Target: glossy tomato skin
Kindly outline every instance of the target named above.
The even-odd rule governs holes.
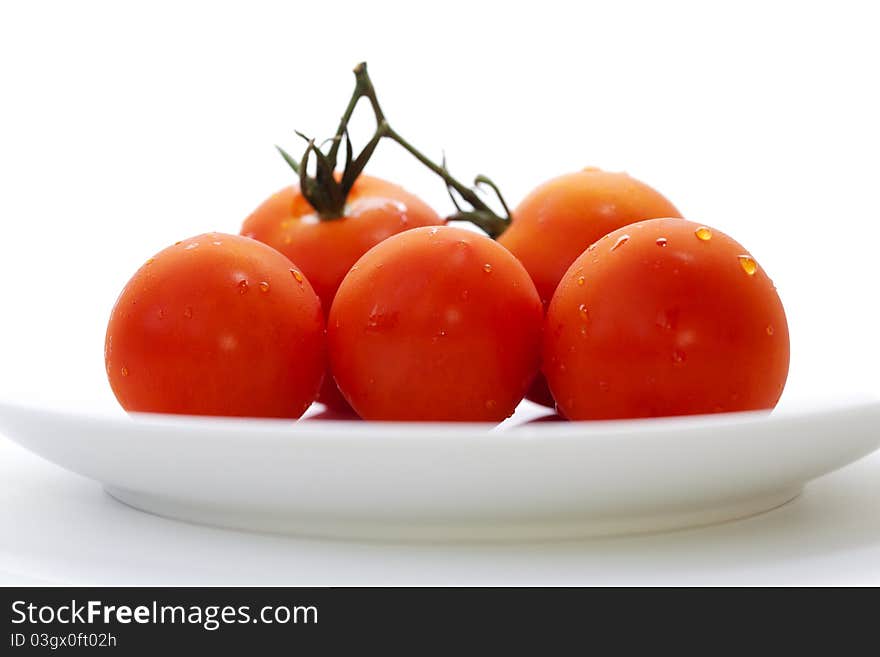
[[[601,239],[576,260],[561,281],[547,312],[543,353],[544,372],[562,415],[574,420],[652,417],[767,409],[774,407],[783,391],[789,365],[789,333],[783,306],[770,278],[741,245],[719,231],[679,219],[657,219],[626,226]]]
[[[624,173],[608,172],[593,167],[561,176],[544,183],[531,192],[514,210],[511,226],[497,239],[521,261],[532,278],[546,309],[560,280],[574,261],[589,246],[611,231],[632,223],[648,219],[681,216],[675,206],[657,191]]]
[[[512,225],[497,240],[512,252],[523,264],[535,283],[546,309],[560,280],[572,263],[586,248],[606,234],[628,224],[647,219],[681,216],[676,207],[656,190],[624,173],[605,171],[592,167],[549,180],[536,188],[514,209]],[[527,395],[529,399],[543,405],[553,406],[554,401],[543,377],[538,377]]]
[[[328,320],[328,339],[333,371],[342,394],[362,418],[371,420],[452,421],[477,421],[498,422],[512,414],[538,370],[543,311],[538,294],[522,265],[504,248],[482,235],[455,227],[420,228],[389,238],[366,253],[346,277],[336,295]]]
[[[128,411],[202,415],[298,418],[314,400],[324,375],[326,361],[324,319],[319,299],[304,276],[290,260],[265,244],[240,236],[210,233],[179,242],[149,259],[125,286],[112,311],[105,340],[105,363],[110,384],[121,405]]]
[[[335,293],[344,277],[359,258],[372,247],[390,236],[415,227],[440,225],[445,222],[437,213],[417,197],[397,185],[375,177],[360,175],[349,194],[345,217],[333,220],[320,220],[297,187],[287,187],[268,198],[244,222],[241,233],[274,247],[300,266],[321,299],[325,312],[329,312]],[[347,405],[336,388],[329,372],[318,400],[332,408],[343,409]]]

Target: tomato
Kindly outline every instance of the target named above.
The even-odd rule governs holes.
[[[593,167],[558,177],[542,184],[530,193],[513,212],[511,226],[497,239],[522,262],[535,284],[546,309],[560,280],[572,263],[586,248],[606,234],[628,224],[646,219],[681,216],[678,210],[660,193],[625,173],[608,172]],[[554,403],[543,377],[538,377],[527,397],[533,401],[550,406]]]
[[[512,414],[538,370],[543,313],[539,295],[523,266],[505,249],[485,236],[456,227],[419,228],[387,239],[366,253],[349,272],[338,290],[328,319],[328,342],[332,365],[338,386],[349,403],[366,420],[500,421]]]
[[[349,194],[344,216],[338,219],[322,220],[296,187],[288,187],[271,196],[244,221],[241,233],[274,247],[300,266],[323,303],[325,312],[329,312],[336,291],[348,271],[367,250],[389,237],[411,228],[444,224],[444,220],[422,201],[395,184],[362,174],[357,179]],[[332,377],[328,372],[318,400],[333,408],[343,409],[346,405],[336,389]]]
[[[288,258],[260,242],[240,236],[210,233],[179,242],[149,259],[128,282],[111,313],[105,341],[105,363],[111,387],[121,405],[128,411],[205,415],[298,418],[314,400],[326,369],[324,317],[319,299],[306,278]]]
[[[653,219],[618,229],[591,246],[566,272],[547,311],[543,351],[543,369],[560,412],[572,420],[648,417],[768,409],[774,407],[782,394],[789,366],[789,334],[783,306],[768,275],[739,243],[717,230],[679,219]]]

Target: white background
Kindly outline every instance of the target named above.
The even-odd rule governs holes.
[[[2,3],[0,11],[0,398],[87,408],[113,404],[102,367],[103,332],[112,303],[129,276],[150,255],[176,240],[212,229],[236,233],[242,220],[264,197],[293,180],[272,144],[299,149],[294,127],[317,137],[330,136],[352,89],[352,65],[366,59],[391,125],[437,159],[445,148],[452,171],[465,180],[480,172],[495,178],[513,205],[542,180],[589,165],[629,172],[665,193],[687,217],[728,232],[750,250],[775,281],[789,316],[793,359],[787,397],[819,399],[880,392],[876,253],[880,245],[880,149],[877,24],[869,2],[543,2],[537,3],[248,2],[244,3]],[[441,182],[414,166],[392,143],[382,146],[367,171],[399,182],[445,212],[451,210]],[[367,137],[364,120],[354,137]]]

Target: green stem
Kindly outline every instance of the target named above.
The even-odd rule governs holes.
[[[478,226],[494,239],[498,238],[508,227],[511,221],[509,212],[503,217],[494,212],[477,194],[473,189],[464,185],[454,178],[445,167],[435,163],[419,151],[389,126],[386,131],[385,136],[398,144],[444,181],[448,188],[455,190],[473,209],[469,211],[459,211],[447,218],[453,221],[468,221]],[[506,205],[499,192],[498,196],[506,211]],[[492,186],[497,192],[497,187]]]
[[[387,138],[395,142],[445,182],[458,211],[447,219],[454,221],[468,221],[478,226],[494,239],[500,236],[511,223],[510,211],[497,186],[485,176],[477,176],[473,185],[485,184],[493,190],[504,210],[505,216],[498,215],[480,197],[474,188],[462,184],[450,174],[445,164],[438,165],[418,150],[391,127],[381,109],[375,89],[367,71],[367,65],[363,62],[354,67],[356,82],[354,91],[342,116],[331,146],[326,155],[311,140],[302,160],[299,164],[279,147],[278,149],[291,168],[298,173],[301,183],[300,189],[308,201],[316,210],[321,218],[327,220],[337,219],[343,216],[346,199],[355,181],[360,174],[381,139]],[[372,138],[356,157],[352,159],[347,127],[360,98],[368,98],[376,120],[376,129]],[[334,174],[339,149],[343,139],[347,142],[346,165],[338,182]],[[310,153],[316,156],[316,174],[314,178],[309,177],[306,171]],[[452,194],[453,189],[471,208],[463,211]]]
[[[339,147],[342,139],[345,135],[348,124],[359,100],[365,95],[362,85],[362,78],[359,73],[359,69],[366,69],[366,62],[357,64],[353,71],[356,77],[356,86],[351,98],[342,116],[333,141],[333,145],[328,153],[328,158],[335,162]]]
[[[474,210],[466,212],[460,211],[448,218],[452,220],[468,221],[478,226],[494,239],[501,235],[510,223],[510,212],[497,186],[484,176],[477,176],[477,182],[487,182],[495,192],[504,208],[506,216],[502,217],[495,213],[478,195],[473,189],[461,183],[451,175],[445,165],[439,165],[422,153],[392,128],[385,117],[380,105],[373,85],[366,68],[366,63],[360,63],[354,70],[356,78],[356,94],[358,90],[369,99],[377,121],[377,134],[390,139],[402,147],[420,162],[444,181],[448,188],[454,189]]]

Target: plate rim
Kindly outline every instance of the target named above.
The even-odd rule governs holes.
[[[511,446],[540,440],[545,442],[596,439],[610,435],[620,440],[636,440],[645,435],[733,428],[757,423],[775,425],[821,421],[857,414],[880,417],[880,401],[858,401],[851,404],[778,413],[766,410],[653,418],[623,419],[589,421],[531,422],[510,426],[489,423],[421,422],[399,422],[321,419],[285,420],[281,419],[180,415],[154,413],[102,414],[0,401],[0,435],[6,435],[4,418],[28,416],[50,416],[59,423],[67,420],[114,425],[120,428],[156,429],[209,430],[225,436],[233,436],[246,429],[250,434],[249,441],[257,439],[273,440],[281,438],[303,444],[315,439],[322,444],[343,445],[352,440],[381,439],[384,443],[399,440],[409,443],[442,439],[449,445],[456,441],[467,443],[479,440],[481,444],[494,443]]]

